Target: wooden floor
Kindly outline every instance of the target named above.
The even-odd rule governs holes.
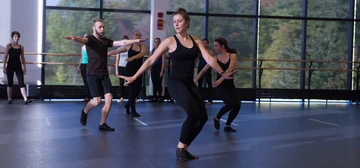
[[[189,149],[193,154],[198,155],[201,159],[182,163],[176,160],[175,151],[185,113],[176,104],[141,102],[137,103],[137,111],[141,114],[140,118],[135,119],[125,114],[124,104],[114,102],[108,120],[108,124],[116,128],[116,132],[103,132],[98,130],[100,118],[100,106],[89,113],[87,126],[80,125],[79,119],[84,103],[79,101],[59,102],[54,101],[50,102],[35,100],[31,105],[24,105],[22,100],[18,100],[9,106],[6,100],[0,100],[0,168],[153,168],[295,168],[360,168],[360,162],[360,106],[352,105],[344,103],[340,104],[311,103],[310,105],[298,103],[243,103],[239,116],[234,121],[232,127],[239,131],[235,133],[225,133],[222,128],[225,122],[222,122],[220,131],[215,130],[211,119],[221,107],[223,103],[215,103],[211,105],[206,105],[209,115],[209,119],[203,130]],[[228,116],[223,116],[224,121]]]

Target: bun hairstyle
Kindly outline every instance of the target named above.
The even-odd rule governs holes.
[[[235,48],[229,48],[227,43],[226,39],[225,39],[221,37],[214,40],[214,41],[220,44],[221,47],[223,45],[225,49],[228,53],[235,53],[236,55],[237,52]]]
[[[182,16],[187,23],[188,21],[188,25],[187,28],[191,27],[190,26],[190,17],[186,10],[183,8],[179,7],[173,14],[173,16],[174,16],[178,14]]]
[[[19,39],[20,37],[20,33],[17,31],[13,31],[11,34],[12,39],[15,35],[18,35]]]

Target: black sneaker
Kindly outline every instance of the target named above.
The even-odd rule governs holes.
[[[183,148],[177,148],[176,151],[176,156],[179,161],[183,162],[187,161],[186,152],[187,151]]]
[[[99,130],[108,131],[115,131],[115,128],[112,128],[105,123],[101,125],[99,125]]]
[[[80,120],[80,122],[84,127],[87,123],[87,114],[83,111],[85,110],[82,110]]]
[[[214,122],[214,126],[216,130],[219,130],[220,126],[220,121],[218,120],[214,117],[213,120]]]
[[[191,154],[191,153],[186,150],[185,153],[186,158],[189,160],[197,160],[200,158],[197,156],[195,156]]]
[[[9,99],[8,104],[12,104],[12,100],[10,100]]]
[[[224,129],[225,132],[238,132],[236,130],[229,126],[225,126]]]
[[[132,111],[134,112],[131,112],[132,117],[140,117],[140,113],[139,115],[136,111]]]
[[[33,102],[31,101],[33,100],[29,100],[29,99],[25,101],[24,102],[25,106],[26,105]]]

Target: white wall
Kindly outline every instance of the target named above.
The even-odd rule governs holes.
[[[150,30],[150,49],[151,51],[154,45],[153,43],[155,38],[157,37],[163,40],[166,38],[166,34],[167,26],[166,19],[167,17],[166,12],[168,4],[168,0],[152,0],[151,3],[151,11]],[[163,24],[163,28],[162,30],[158,30],[157,28],[158,12],[162,12],[163,14]],[[149,79],[149,95],[153,95],[153,89],[152,87],[153,85],[150,78]],[[165,85],[165,78],[164,77],[162,83],[163,89]],[[165,89],[164,89],[163,90],[163,94],[164,96]]]
[[[11,31],[19,31],[21,35],[20,44],[24,46],[26,52],[38,52],[38,48],[41,47],[41,43],[42,39],[38,37],[38,30],[40,30],[38,26],[39,18],[38,20],[39,2],[42,6],[42,0],[1,0],[0,11],[0,18],[2,25],[0,31],[0,51],[3,52],[6,45],[11,42]],[[25,77],[25,83],[35,85],[37,81],[41,79],[41,69],[37,65],[31,64],[27,64],[27,74],[23,77]],[[26,61],[29,62],[38,62],[38,56],[34,55],[25,55]],[[6,77],[2,72],[2,63],[0,69],[1,70],[0,81],[7,83]],[[3,53],[0,58],[3,62]],[[17,83],[16,77],[14,77],[14,82]]]

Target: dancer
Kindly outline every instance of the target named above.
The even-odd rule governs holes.
[[[208,88],[208,96],[209,96],[207,104],[212,104],[212,89],[213,91],[212,84],[211,69],[205,72],[205,76],[200,78],[197,83],[198,83],[198,87],[200,90],[200,92],[202,92],[204,77]],[[198,58],[198,73],[205,67],[206,63],[203,57],[200,55]],[[212,50],[209,47],[208,49],[209,43],[208,39],[203,39],[202,42],[204,46],[211,56],[213,56],[214,55]]]
[[[116,76],[123,75],[124,75],[124,71],[127,63],[126,60],[128,58],[128,54],[127,52],[123,52],[123,53],[116,54],[116,60],[115,67],[117,67],[116,70]],[[119,79],[119,100],[116,101],[119,103],[123,101],[124,91],[124,79],[120,78]],[[125,36],[124,34],[123,39],[129,39],[129,38],[126,34]]]
[[[84,85],[84,87],[86,95],[85,99],[82,101],[86,102],[89,102],[92,97],[90,93],[90,91],[86,76],[86,72],[88,61],[88,56],[86,51],[86,47],[84,44],[81,49],[81,52],[80,63],[78,67],[78,74],[80,71]],[[84,37],[88,36],[88,34],[85,34]]]
[[[188,148],[201,131],[208,118],[203,99],[197,87],[193,81],[195,61],[200,51],[201,53],[207,63],[223,76],[226,79],[230,77],[236,71],[230,72],[223,72],[221,68],[216,61],[207,51],[204,47],[200,39],[194,36],[188,35],[188,30],[190,23],[190,18],[185,9],[179,8],[173,15],[173,25],[176,32],[176,35],[166,38],[155,51],[153,55],[146,60],[134,76],[129,77],[121,76],[120,77],[126,80],[126,83],[131,83],[141,76],[141,74],[154,64],[159,57],[166,51],[169,53],[172,61],[172,66],[168,81],[168,87],[170,95],[174,98],[177,104],[186,112],[187,116],[182,126],[180,136],[180,140],[177,145],[176,154],[177,159],[181,161],[186,161],[189,159],[197,159],[199,158],[189,153]]]
[[[24,104],[26,105],[32,102],[32,101],[27,98],[26,91],[24,81],[24,76],[26,73],[26,63],[24,55],[24,48],[23,46],[19,44],[20,36],[20,32],[16,31],[11,32],[12,42],[7,45],[5,50],[4,59],[3,69],[3,73],[7,75],[8,84],[7,91],[8,100],[8,104],[12,104],[12,97],[13,83],[14,73],[16,73],[17,78],[21,93],[24,100]]]
[[[108,54],[111,55],[124,52],[128,52],[128,58],[125,60],[129,63],[127,63],[125,69],[125,75],[130,76],[135,74],[139,69],[143,62],[143,58],[146,54],[147,49],[145,45],[138,43],[133,43],[135,44],[125,46],[125,47],[110,51]],[[141,90],[142,79],[140,76],[135,82],[128,85],[129,92],[129,96],[128,101],[125,105],[125,109],[127,114],[131,114],[134,117],[140,117],[140,114],[137,113],[135,104],[136,100],[136,98],[139,94]],[[132,34],[133,35],[133,39],[140,39],[142,35],[140,31],[139,30],[135,30]]]
[[[162,55],[162,59],[158,59],[151,68],[148,69],[148,71],[149,77],[151,73],[151,78],[153,85],[153,98],[150,100],[154,102],[157,101],[161,101],[162,99],[162,81],[165,69],[165,62],[166,56],[164,52]],[[156,49],[157,49],[161,42],[161,39],[159,38],[155,38],[154,43],[154,47],[152,50],[150,55],[152,55]]]
[[[223,100],[225,104],[219,111],[217,115],[213,117],[214,125],[215,129],[219,130],[220,126],[220,122],[219,121],[222,116],[229,111],[230,111],[229,115],[224,128],[224,132],[235,132],[237,131],[230,126],[232,122],[237,116],[240,110],[241,106],[241,102],[238,98],[236,94],[236,90],[233,79],[224,79],[218,72],[217,76],[217,80],[212,85],[218,89],[216,89],[218,94]],[[227,41],[223,38],[216,38],[214,44],[214,49],[218,55],[217,56],[217,62],[221,67],[223,71],[228,72],[233,71],[235,67],[237,62],[236,49],[232,49],[228,47]],[[206,72],[210,67],[208,64],[203,69],[198,75],[193,82],[197,82]]]
[[[103,37],[105,33],[105,25],[103,20],[97,18],[93,20],[92,28],[93,30],[93,34],[86,37],[76,36],[63,36],[62,38],[75,41],[86,45],[86,49],[88,54],[87,79],[89,86],[91,94],[93,97],[93,99],[87,103],[84,109],[82,110],[80,120],[81,124],[85,126],[87,122],[87,118],[88,112],[97,106],[101,103],[101,94],[100,88],[103,88],[103,91],[105,99],[105,103],[102,109],[102,113],[99,128],[99,130],[114,131],[115,129],[107,125],[106,122],[111,106],[112,99],[111,88],[111,83],[109,77],[109,73],[107,67],[107,53],[108,47],[117,46],[121,46],[144,41],[148,39],[125,40],[117,41],[111,40],[105,37]]]

